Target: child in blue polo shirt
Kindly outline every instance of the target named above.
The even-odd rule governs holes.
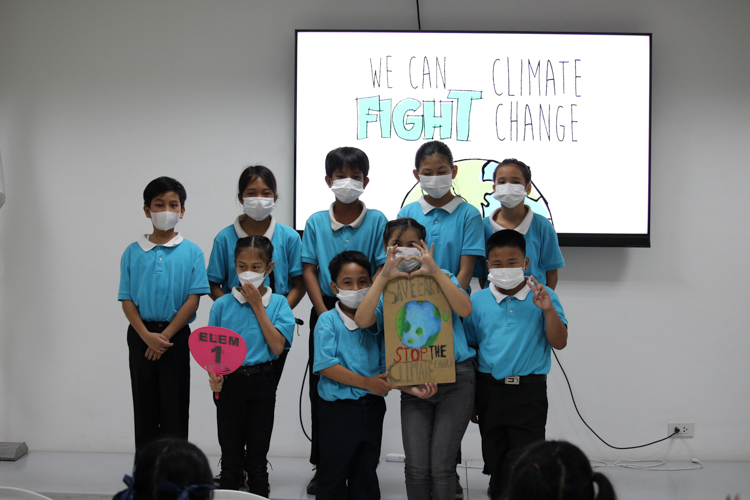
[[[306,293],[302,272],[301,249],[301,240],[299,234],[292,228],[278,222],[272,214],[278,196],[276,179],[271,170],[261,165],[253,165],[244,169],[239,178],[237,198],[243,205],[244,213],[236,218],[233,224],[221,230],[215,238],[209,260],[207,272],[211,292],[210,296],[214,301],[240,284],[234,266],[234,255],[237,239],[249,236],[264,236],[270,240],[274,249],[273,255],[275,283],[273,293],[285,296],[292,310],[299,303]],[[273,362],[279,383],[289,350],[286,350]],[[269,277],[263,284],[270,287]]]
[[[240,285],[216,300],[210,311],[209,325],[227,328],[241,335],[247,346],[247,354],[243,366],[231,374],[224,376],[209,375],[212,391],[221,393],[217,401],[217,425],[220,445],[222,451],[220,485],[222,489],[240,489],[245,470],[248,492],[268,497],[269,487],[267,468],[267,457],[273,426],[277,381],[272,362],[292,344],[295,318],[285,296],[272,293],[274,282],[273,246],[268,238],[261,236],[249,236],[238,240],[235,249],[235,268]],[[270,288],[262,283],[270,276]]]
[[[494,196],[502,205],[483,221],[485,241],[495,232],[503,230],[514,230],[524,235],[526,243],[526,255],[530,261],[526,275],[533,275],[540,283],[553,290],[555,289],[558,281],[558,269],[564,267],[564,261],[559,245],[555,229],[547,218],[535,212],[523,202],[531,190],[531,169],[523,162],[513,158],[503,160],[495,169],[493,180]],[[484,259],[477,259],[474,276],[479,278],[480,283],[484,288],[488,271]]]
[[[278,222],[272,213],[278,198],[277,183],[273,172],[265,166],[255,165],[244,169],[239,178],[237,198],[243,205],[244,213],[236,218],[233,224],[225,228],[215,237],[207,271],[211,292],[210,296],[214,300],[231,291],[240,284],[234,266],[234,253],[237,240],[249,236],[264,236],[270,240],[274,249],[275,286],[273,293],[285,296],[292,310],[305,295],[305,288],[302,276],[301,241],[298,233],[293,229]],[[270,281],[266,279],[265,285],[269,287]]]
[[[464,327],[469,344],[478,346],[478,363],[476,409],[482,441],[482,450],[485,466],[484,472],[490,475],[490,492],[493,499],[501,498],[507,484],[509,468],[516,452],[531,442],[544,440],[548,405],[545,380],[551,366],[551,348],[562,349],[566,346],[568,336],[567,323],[564,312],[555,292],[542,285],[533,277],[525,278],[524,273],[529,264],[523,235],[516,231],[499,231],[491,236],[486,244],[490,286],[471,295],[473,314],[464,321]]]
[[[132,392],[133,396],[136,452],[158,437],[172,436],[187,439],[190,386],[189,325],[195,318],[200,296],[209,292],[203,253],[197,245],[185,239],[173,229],[184,215],[186,195],[184,186],[173,178],[159,177],[148,184],[143,192],[145,216],[151,220],[153,231],[127,247],[121,259],[121,273],[118,299],[129,322],[127,335]]]
[[[371,265],[365,255],[356,251],[345,251],[334,257],[329,264],[331,287],[339,299],[333,309],[321,315],[315,329],[315,353],[313,371],[321,377],[317,387],[320,398],[318,405],[320,459],[317,471],[317,500],[352,498],[377,500],[381,497],[376,471],[381,449],[382,427],[386,406],[383,397],[394,387],[386,381],[384,336],[376,325],[366,329],[358,328],[354,321],[356,310],[371,284]]]
[[[414,175],[425,194],[417,201],[404,206],[398,213],[398,218],[412,218],[426,228],[426,244],[435,244],[435,261],[439,267],[455,275],[464,290],[468,290],[477,257],[484,257],[484,242],[481,215],[477,209],[460,197],[451,192],[452,180],[456,177],[458,167],[454,164],[452,154],[448,146],[439,141],[430,141],[423,144],[416,153]]]
[[[325,161],[326,183],[336,197],[329,209],[312,214],[307,221],[302,240],[302,251],[303,275],[306,288],[313,306],[310,317],[309,358],[310,379],[309,390],[312,419],[312,440],[310,462],[317,466],[319,456],[317,423],[318,377],[313,371],[315,325],[319,316],[334,307],[337,300],[330,286],[329,262],[339,253],[350,250],[362,252],[371,264],[372,276],[381,268],[385,261],[385,253],[380,243],[387,219],[380,211],[367,208],[359,198],[368,184],[369,160],[366,154],[359,149],[351,147],[340,147],[329,152]],[[312,478],[306,491],[310,494],[315,494],[316,477]]]
[[[414,219],[402,218],[387,223],[382,242],[387,249],[387,261],[357,311],[355,320],[359,326],[364,327],[377,323],[382,330],[384,322],[382,293],[388,281],[398,277],[412,277],[423,274],[433,277],[443,292],[452,310],[453,340],[456,382],[441,384],[438,390],[436,384],[414,387],[401,387],[401,428],[406,459],[405,466],[405,479],[408,499],[453,500],[459,492],[456,471],[456,456],[471,415],[474,401],[475,369],[475,350],[468,346],[461,320],[472,313],[471,300],[452,273],[438,267],[433,256],[434,244],[428,246],[425,242],[425,228]]]

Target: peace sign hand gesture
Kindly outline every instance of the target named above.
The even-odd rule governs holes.
[[[538,307],[544,311],[546,311],[552,308],[551,298],[548,292],[545,287],[538,282],[532,275],[528,279],[527,283],[534,293],[533,299],[533,303]]]

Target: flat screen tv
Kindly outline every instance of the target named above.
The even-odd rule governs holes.
[[[500,206],[492,196],[493,172],[499,161],[513,157],[531,166],[533,188],[525,203],[553,223],[562,246],[650,246],[649,214],[650,196],[650,34],[357,31],[296,31],[295,168],[295,227],[301,231],[312,212],[327,209],[334,198],[325,183],[324,158],[329,151],[340,146],[360,147],[370,159],[369,185],[361,199],[393,220],[402,205],[417,200],[422,193],[413,175],[415,152],[424,141],[441,140],[450,147],[459,170],[453,188],[486,217]]]

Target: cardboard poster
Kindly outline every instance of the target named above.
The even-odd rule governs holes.
[[[455,361],[453,343],[452,311],[445,296],[436,281],[431,276],[418,276],[410,279],[400,278],[389,281],[383,294],[386,365],[388,372],[388,382],[397,386],[427,383],[455,383]]]

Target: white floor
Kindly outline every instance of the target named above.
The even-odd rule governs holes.
[[[0,486],[16,487],[35,491],[59,500],[90,500],[111,499],[112,495],[123,488],[122,476],[132,470],[132,455],[126,454],[41,452],[31,452],[16,462],[0,462]],[[613,484],[620,500],[724,500],[727,494],[740,493],[743,498],[750,498],[750,462],[707,462],[702,470],[675,472],[656,472],[609,467],[596,469],[609,477]],[[312,474],[308,461],[300,458],[271,458],[271,497],[275,499],[294,500],[315,498],[305,494],[305,487]],[[383,499],[406,499],[403,481],[403,464],[382,462],[378,470]],[[486,500],[487,478],[481,474],[481,462],[471,461],[458,469],[467,500]],[[672,467],[690,467],[690,463],[667,463]],[[218,462],[218,457],[209,457],[214,468]]]

